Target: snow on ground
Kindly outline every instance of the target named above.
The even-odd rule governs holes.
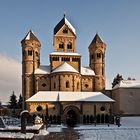
[[[62,125],[51,125],[51,127],[48,127],[47,130],[49,132],[62,132],[63,127],[64,128],[68,128],[66,126]]]
[[[95,130],[82,130],[80,131],[79,129],[78,133],[80,134],[80,140],[140,140],[140,129],[97,129]]]
[[[93,123],[93,125],[79,125],[73,128],[75,132],[77,132],[80,140],[140,140],[140,117],[124,117],[122,118],[121,119],[121,127],[119,127],[116,125],[110,125],[109,127],[106,125],[96,125],[96,127]],[[68,130],[70,129],[65,126],[61,125],[51,125],[51,126],[47,128],[47,132],[46,129],[42,130],[40,130],[39,134],[36,135],[39,140],[43,135],[47,135],[52,132],[63,133],[65,132],[62,130],[66,129]],[[20,133],[1,132],[0,133],[0,137],[4,137],[19,138],[30,138],[34,136],[34,134],[32,133],[26,133],[26,135],[21,133]],[[8,126],[14,129],[15,126]],[[35,127],[31,126],[32,127],[28,129],[32,129]]]
[[[17,133],[13,132],[15,133],[7,132],[0,132],[0,138],[16,138],[21,139],[19,138],[24,139],[29,139],[33,138],[34,134],[32,133],[28,133],[24,134],[19,132],[20,133]]]
[[[38,132],[40,133],[35,135],[45,136],[43,135],[48,135],[49,133],[46,129],[42,129]]]
[[[19,126],[14,126],[10,125],[12,126],[7,126],[4,128],[0,128],[0,130],[21,130],[21,127]],[[26,130],[39,130],[42,126],[42,124],[37,125],[27,126],[26,125]]]
[[[119,127],[116,125],[109,125],[109,128],[108,125],[96,125],[96,127],[93,123],[93,125],[79,125],[73,128],[75,132],[76,131],[78,133],[79,137],[80,140],[140,140],[140,117],[125,117],[121,118],[121,126]],[[47,129],[50,132],[55,132],[64,133],[63,130],[63,128],[67,128],[60,125],[54,126],[56,125],[53,125]],[[68,127],[67,129],[69,129]]]
[[[73,128],[79,133],[80,137],[80,140],[140,140],[140,117],[123,117],[121,120],[121,127],[119,127],[115,125],[110,125],[109,127],[106,125],[99,125],[95,126],[89,125],[84,125]]]
[[[123,126],[126,127],[124,126],[129,127],[140,127],[140,117],[123,117],[121,120],[122,126]]]

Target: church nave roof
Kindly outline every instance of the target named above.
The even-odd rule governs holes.
[[[71,102],[75,101],[79,102],[77,101],[90,102],[115,102],[115,101],[107,96],[100,92],[76,92],[54,91],[40,91],[38,92],[34,95],[25,101],[28,102],[51,102],[66,101]]]

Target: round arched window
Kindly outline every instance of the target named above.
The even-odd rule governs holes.
[[[101,111],[105,111],[105,107],[102,106],[100,109]]]
[[[39,112],[43,109],[42,106],[39,106],[35,109]]]

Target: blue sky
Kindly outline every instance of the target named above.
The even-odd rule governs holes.
[[[106,54],[106,79],[110,85],[114,77],[118,73],[122,74],[124,78],[132,77],[138,80],[140,79],[140,62],[139,64],[140,56],[139,54],[140,50],[140,42],[139,44],[140,36],[140,0],[83,0],[73,0],[69,1],[63,0],[58,1],[54,0],[1,0],[0,3],[0,63],[4,68],[0,68],[0,100],[6,100],[13,90],[18,94],[21,93],[21,77],[19,76],[21,73],[21,49],[20,42],[31,28],[41,42],[41,64],[49,64],[49,55],[53,50],[53,30],[56,24],[63,18],[63,14],[66,13],[67,18],[75,28],[77,33],[77,52],[82,55],[82,66],[88,66],[88,46],[94,37],[97,31],[107,45]],[[7,65],[3,64],[6,62]]]

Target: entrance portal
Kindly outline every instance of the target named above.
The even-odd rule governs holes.
[[[74,110],[70,110],[67,112],[66,121],[67,125],[72,127],[76,125],[77,123],[77,115],[75,111]]]

